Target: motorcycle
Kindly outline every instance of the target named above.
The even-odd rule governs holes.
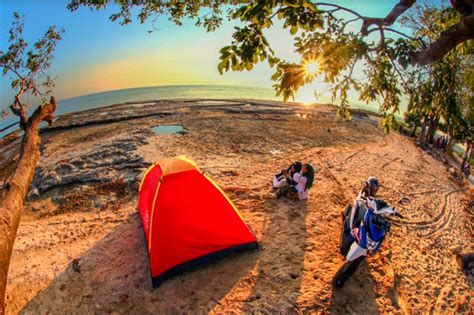
[[[382,200],[371,197],[360,198],[360,193],[353,206],[358,208],[354,214],[352,205],[348,205],[342,213],[342,217],[343,225],[341,233],[339,245],[340,253],[347,259],[334,276],[332,283],[333,286],[338,288],[343,286],[346,281],[353,275],[363,260],[371,253],[377,253],[391,227],[391,222],[386,219],[393,215],[402,218],[404,217]],[[350,225],[351,215],[353,216],[354,228],[351,232]],[[408,198],[404,198],[398,202],[404,204],[409,202]]]

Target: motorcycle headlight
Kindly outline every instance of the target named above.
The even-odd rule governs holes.
[[[378,243],[379,242],[376,242],[371,239],[367,233],[366,237],[366,241],[367,249],[369,250],[373,250],[377,247]]]

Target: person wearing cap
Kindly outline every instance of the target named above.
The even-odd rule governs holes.
[[[351,213],[350,222],[350,230],[352,231],[356,228],[360,226],[360,222],[362,221],[365,214],[365,204],[368,198],[375,198],[379,188],[380,184],[376,177],[371,176],[367,180],[363,182],[363,186],[356,199],[354,203],[353,210]]]
[[[363,182],[363,186],[359,194],[357,199],[371,197],[375,198],[378,191],[380,185],[379,182],[376,177],[370,176],[367,180]]]

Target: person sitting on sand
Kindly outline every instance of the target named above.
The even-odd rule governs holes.
[[[443,149],[445,148],[447,143],[447,139],[446,136],[443,136],[440,140],[439,144],[439,148]]]
[[[275,175],[273,179],[273,186],[275,190],[277,190],[286,186],[295,185],[296,185],[296,183],[293,179],[294,174],[298,173],[300,172],[302,167],[302,163],[297,161],[293,163],[288,167],[289,168],[283,170]]]
[[[464,167],[467,161],[467,157],[465,156],[462,161],[460,165],[460,169],[462,173],[464,169]]]
[[[297,196],[299,200],[304,200],[308,198],[308,192],[311,187],[312,187],[314,179],[314,168],[309,164],[305,164],[302,166],[301,175],[298,179],[298,182],[295,188],[297,192]]]
[[[462,173],[466,176],[467,179],[470,176],[471,172],[471,168],[470,163],[466,161],[466,162],[462,169]]]
[[[301,172],[295,173],[290,181],[288,186],[285,186],[279,189],[276,194],[278,198],[282,196],[285,196],[291,199],[305,200],[308,196],[308,190],[312,187],[314,179],[314,168],[309,164],[304,164],[302,167]]]

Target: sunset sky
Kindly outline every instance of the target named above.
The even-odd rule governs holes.
[[[39,1],[13,0],[7,1],[1,0],[0,17],[3,25],[0,31],[0,50],[5,50],[8,46],[8,28],[12,21],[12,12],[18,12],[26,18],[24,36],[30,44],[40,37],[51,24],[66,29],[62,39],[58,44],[54,62],[49,74],[57,76],[54,93],[59,99],[63,99],[103,91],[147,86],[194,84],[214,84],[271,87],[272,83],[270,79],[273,71],[266,63],[259,65],[250,72],[230,72],[220,76],[217,70],[219,49],[231,42],[231,35],[236,22],[227,22],[215,32],[207,34],[204,29],[195,27],[194,22],[187,20],[182,27],[175,26],[162,16],[156,23],[159,29],[149,34],[152,25],[135,22],[127,26],[122,26],[109,20],[110,14],[118,10],[116,6],[109,6],[106,10],[94,11],[84,8],[72,13],[66,9],[68,1],[52,0]],[[385,16],[398,1],[394,0],[386,1],[373,0],[353,1],[333,1],[350,7],[368,16]],[[293,61],[298,61],[299,57],[294,54],[288,30],[282,29],[279,24],[267,32],[270,42],[278,55]],[[9,77],[1,77],[0,82],[0,108],[11,103],[13,92],[10,87]],[[326,89],[319,79],[312,86],[305,88],[297,95],[297,100],[306,102],[315,101],[313,94],[315,89],[321,93]]]

